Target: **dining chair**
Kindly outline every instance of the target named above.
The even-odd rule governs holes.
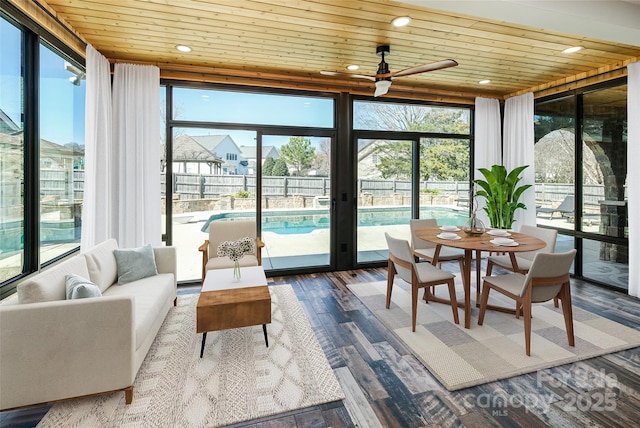
[[[386,304],[388,310],[390,306],[393,286],[396,274],[403,280],[411,285],[412,307],[412,331],[415,333],[418,296],[418,289],[438,285],[448,285],[450,301],[453,313],[453,318],[456,324],[459,324],[457,305],[455,290],[454,275],[444,271],[428,263],[416,263],[414,258],[408,241],[392,237],[385,231],[385,236],[389,250],[388,261],[388,270]]]
[[[256,240],[256,248],[255,253],[245,255],[239,260],[240,266],[256,266],[262,264],[261,251],[264,245],[257,233],[256,224],[255,220],[221,220],[209,222],[209,239],[205,241],[198,249],[202,253],[202,280],[203,284],[207,270],[215,269],[234,268],[234,262],[228,257],[218,257],[217,250],[221,243],[227,241],[234,241],[245,237],[249,237]]]
[[[435,243],[421,239],[414,232],[418,229],[429,227],[433,227],[438,225],[436,219],[429,218],[429,219],[410,219],[411,243],[411,248],[413,253],[416,257],[424,259],[433,264],[434,253],[437,246]],[[438,267],[442,267],[440,262],[453,261],[458,261],[460,268],[460,272],[463,272],[464,252],[450,247],[442,246],[438,258]]]
[[[564,253],[540,253],[536,254],[526,276],[518,272],[505,275],[491,276],[484,277],[478,321],[478,325],[483,325],[490,290],[494,290],[516,301],[517,308],[523,309],[526,355],[530,357],[531,327],[531,319],[532,303],[542,303],[557,298],[562,302],[562,308],[569,345],[574,346],[574,338],[569,271],[577,250],[573,249]]]
[[[546,246],[538,250],[527,252],[523,252],[514,254],[518,268],[518,272],[525,274],[529,271],[534,257],[539,253],[554,253],[557,236],[557,230],[541,228],[535,226],[523,225],[520,229],[520,233],[536,237],[544,241]],[[490,255],[487,260],[487,265],[486,276],[491,276],[492,272],[493,266],[496,265],[506,270],[514,271],[510,256],[502,254],[503,255]],[[554,298],[554,307],[558,307],[558,300]],[[519,311],[516,311],[516,316],[519,316]]]
[[[541,228],[535,226],[523,225],[520,229],[520,233],[536,237],[545,242],[546,246],[538,250],[527,252],[516,253],[516,260],[518,267],[518,272],[525,274],[529,271],[533,260],[536,254],[541,253],[554,253],[557,236],[557,230]],[[510,256],[508,254],[504,255],[490,255],[487,260],[487,266],[486,275],[491,276],[493,266],[496,265],[506,270],[513,271],[513,267]]]

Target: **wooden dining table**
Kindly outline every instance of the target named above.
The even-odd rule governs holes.
[[[432,261],[432,265],[437,265],[439,254],[443,245],[464,250],[463,272],[461,274],[464,290],[464,303],[458,302],[458,306],[464,308],[465,316],[465,328],[470,328],[471,310],[471,267],[473,252],[476,251],[476,303],[479,303],[480,285],[480,263],[482,251],[489,252],[508,253],[510,257],[514,271],[519,271],[515,253],[539,250],[545,247],[546,243],[541,239],[525,234],[509,231],[509,238],[517,242],[518,246],[495,245],[489,241],[499,237],[487,233],[492,229],[487,229],[482,235],[478,236],[467,235],[460,227],[458,231],[443,230],[438,226],[419,228],[413,232],[421,239],[435,243],[436,247]],[[448,300],[442,299],[434,295],[426,289],[426,300],[444,303],[449,303]],[[442,233],[455,233],[461,238],[457,240],[443,239],[436,236]],[[505,310],[505,308],[497,307],[491,309]]]

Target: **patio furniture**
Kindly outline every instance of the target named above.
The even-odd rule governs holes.
[[[450,300],[445,302],[450,304],[452,308],[454,321],[457,325],[459,322],[455,289],[454,275],[443,271],[428,263],[416,263],[410,248],[409,243],[405,240],[393,238],[385,231],[385,235],[389,249],[387,290],[386,301],[386,308],[389,309],[391,300],[394,278],[397,273],[403,280],[411,285],[412,307],[412,331],[415,332],[416,326],[417,305],[418,299],[418,289],[438,285],[444,284],[448,285]]]
[[[536,207],[536,214],[540,213],[544,213],[549,214],[549,218],[553,220],[554,213],[559,212],[562,218],[574,214],[575,209],[574,195],[567,195],[562,202],[558,206],[554,208],[544,207]]]
[[[257,266],[262,264],[261,254],[261,250],[264,245],[256,231],[256,222],[253,220],[221,220],[219,221],[212,221],[209,225],[209,239],[204,242],[198,249],[202,253],[202,282],[204,283],[207,270],[215,269],[234,268],[234,261],[227,257],[218,257],[217,252],[218,247],[222,242],[229,241],[234,241],[246,237],[254,238],[256,241],[256,249],[255,254],[246,254],[238,260],[241,267],[250,266]]]
[[[526,354],[530,357],[532,303],[541,303],[557,298],[561,300],[564,319],[569,345],[574,347],[574,338],[570,288],[570,281],[569,270],[577,251],[573,249],[565,253],[540,253],[536,254],[528,274],[514,273],[506,275],[492,276],[485,277],[483,282],[481,303],[478,321],[478,325],[483,325],[489,294],[492,289],[515,300],[518,307],[522,307],[524,322]]]

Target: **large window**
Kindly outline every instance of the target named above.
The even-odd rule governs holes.
[[[2,42],[2,49],[0,53],[0,211],[0,283],[21,273],[23,269],[24,255],[23,243],[24,229],[24,141],[23,137],[24,125],[23,80],[24,80],[21,56],[21,46],[23,46],[23,32],[5,20],[0,18],[0,38]]]
[[[84,112],[85,104],[84,69],[79,63],[51,44],[28,28],[3,16],[0,20],[0,37],[3,41],[0,56],[0,189],[0,284],[9,285],[15,278],[35,272],[41,267],[79,247],[83,191],[84,159]],[[11,294],[13,286],[0,289],[0,297]]]
[[[61,255],[78,246],[80,239],[84,176],[84,131],[85,83],[83,70],[46,46],[40,45],[40,96],[39,100],[40,132],[40,262],[44,263]]]
[[[214,89],[176,87],[168,85],[166,89],[171,95],[172,105],[167,107],[172,114],[168,122],[171,138],[171,178],[172,204],[164,204],[171,218],[169,242],[179,248],[179,281],[197,280],[201,273],[201,257],[197,249],[208,237],[208,227],[211,222],[225,222],[240,219],[255,219],[266,247],[262,251],[262,261],[266,270],[281,270],[328,266],[331,259],[331,183],[330,179],[334,118],[334,99],[308,96],[218,90]]]
[[[385,102],[355,101],[354,106],[354,123],[357,151],[357,263],[379,262],[387,257],[387,246],[384,236],[384,231],[397,238],[410,239],[408,225],[410,218],[434,218],[442,225],[463,225],[469,214],[468,194],[469,190],[471,112],[470,108],[433,106]]]
[[[603,87],[537,103],[535,121],[536,142],[535,150],[537,222],[541,226],[555,228],[560,232],[555,251],[564,251],[574,247],[579,249],[574,271],[577,276],[622,289],[628,289],[628,241],[627,180],[627,84],[617,82]]]

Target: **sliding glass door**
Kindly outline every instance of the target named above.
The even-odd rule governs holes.
[[[331,226],[332,222],[331,173],[331,138],[327,137],[284,135],[262,135],[262,163],[261,220],[261,235],[265,245],[263,252],[263,264],[266,269],[274,270],[328,266],[331,262]]]
[[[388,249],[385,237],[385,232],[396,238],[410,239],[408,224],[412,216],[412,189],[413,141],[386,139],[358,139],[357,178],[356,192],[357,196],[357,220],[356,233],[357,263],[365,263],[381,261],[387,258]]]

